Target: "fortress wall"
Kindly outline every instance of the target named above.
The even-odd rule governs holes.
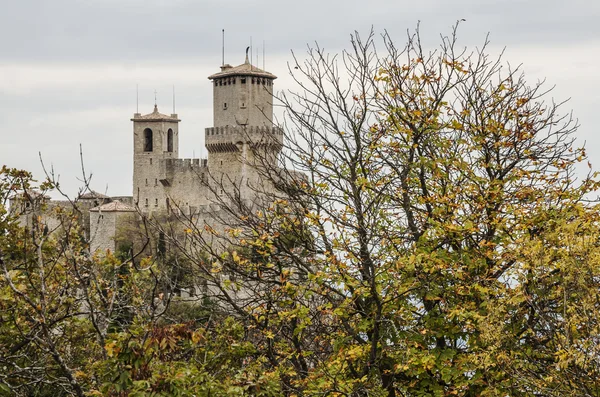
[[[196,208],[209,203],[207,198],[210,193],[206,185],[209,179],[207,163],[207,159],[169,159],[164,162],[164,178],[168,181],[168,185],[164,186],[166,196],[169,198],[172,210],[177,207],[189,214],[189,207]]]
[[[104,251],[109,250],[114,252],[115,247],[114,237],[116,233],[117,217],[117,212],[106,212],[92,211],[90,214],[90,252],[92,253],[98,250]]]
[[[189,169],[197,173],[202,173],[207,166],[207,159],[166,159],[161,162],[160,175],[160,179],[171,179],[176,175],[182,172],[187,172]]]
[[[125,204],[130,206],[134,206],[133,199],[133,197],[131,196],[112,196],[111,199],[113,201],[119,201]]]

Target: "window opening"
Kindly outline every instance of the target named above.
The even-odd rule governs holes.
[[[173,152],[173,130],[171,129],[169,129],[167,133],[167,151],[169,152]]]
[[[148,204],[148,200],[146,197],[145,202],[145,206],[148,207],[149,203]]]
[[[151,129],[147,128],[144,131],[144,151],[147,152],[152,152],[153,150],[153,133]]]
[[[246,84],[246,78],[241,78],[241,84]]]

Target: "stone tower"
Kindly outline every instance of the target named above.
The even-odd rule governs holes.
[[[159,113],[156,104],[153,112],[146,115],[135,113],[133,119],[134,158],[133,181],[133,203],[138,205],[142,212],[149,213],[166,207],[167,197],[159,179],[159,173],[165,159],[178,159],[179,140],[178,127],[179,120],[176,114],[167,115]]]
[[[280,128],[273,126],[273,83],[277,76],[251,65],[247,56],[245,62],[235,68],[228,64],[221,66],[221,71],[208,77],[213,83],[213,126],[205,130],[205,142],[208,153],[208,167],[214,180],[224,180],[236,183],[245,198],[251,198],[252,192],[251,184],[258,182],[258,174],[253,167],[267,158],[270,163],[275,163],[283,141],[283,134]],[[221,178],[224,174],[228,178]]]

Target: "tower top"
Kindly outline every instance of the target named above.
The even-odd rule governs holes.
[[[155,103],[153,112],[145,115],[141,115],[140,113],[135,113],[133,118],[130,120],[134,121],[143,121],[158,122],[162,121],[173,122],[178,122],[182,121],[177,117],[177,114],[166,115],[161,113],[159,113],[157,105]]]
[[[207,78],[211,80],[225,77],[238,76],[252,76],[266,78],[274,80],[278,77],[271,73],[258,68],[259,67],[253,66],[249,61],[247,56],[244,63],[238,66],[233,67],[228,64],[221,66],[221,72],[215,73]]]

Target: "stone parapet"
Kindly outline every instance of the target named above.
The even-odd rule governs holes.
[[[283,144],[283,130],[278,127],[256,126],[224,126],[220,127],[210,127],[205,129],[205,144],[209,153],[220,152],[235,152],[241,150],[241,146],[245,143],[252,145],[271,146],[275,150],[280,150]]]
[[[207,171],[207,159],[166,159],[161,162],[159,178],[161,181],[172,181],[175,175],[191,171],[197,173],[201,173]]]

